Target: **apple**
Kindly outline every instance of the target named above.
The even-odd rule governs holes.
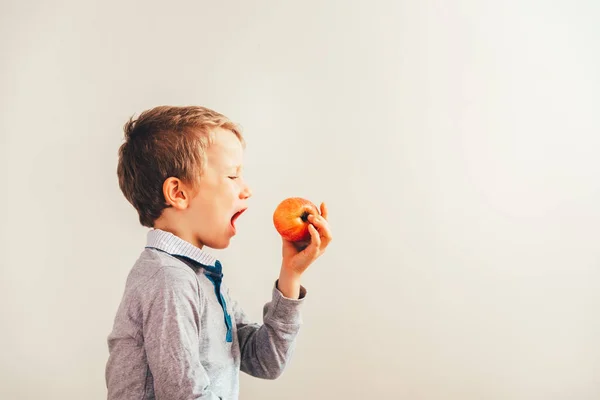
[[[310,201],[300,197],[291,197],[282,201],[276,208],[273,215],[273,222],[276,229],[281,236],[288,241],[295,242],[310,241],[310,236],[308,216],[312,214],[316,215],[320,214],[319,209]]]

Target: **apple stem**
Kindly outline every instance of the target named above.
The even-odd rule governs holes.
[[[302,217],[300,217],[303,222],[307,222],[308,220],[308,216],[311,214],[309,213],[305,211],[304,211],[301,216]]]

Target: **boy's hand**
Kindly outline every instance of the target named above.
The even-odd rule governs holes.
[[[298,298],[299,294],[300,285],[299,281],[302,274],[318,257],[322,255],[332,239],[330,228],[327,220],[328,212],[325,202],[320,204],[321,215],[310,215],[308,219],[310,223],[309,230],[311,237],[310,242],[292,242],[282,239],[282,254],[283,258],[281,271],[278,286],[283,295],[290,298]]]

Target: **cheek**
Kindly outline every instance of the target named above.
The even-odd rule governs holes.
[[[228,187],[227,194],[230,198],[237,199],[241,190],[240,189],[240,184],[236,182],[238,181],[231,180],[231,184]]]

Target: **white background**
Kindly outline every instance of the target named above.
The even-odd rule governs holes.
[[[308,270],[303,283],[308,289],[303,326],[292,363],[278,381],[263,381],[242,375],[241,399],[580,400],[600,399],[600,2],[596,1],[254,1],[8,1],[0,3],[1,262],[0,397],[4,399],[105,399],[104,369],[108,354],[106,342],[127,274],[144,245],[146,232],[117,187],[116,165],[123,124],[131,116],[158,104],[210,106],[242,124],[248,142],[246,176],[254,191],[250,210],[239,220],[239,233],[227,250],[215,253],[223,259],[227,281],[249,314],[259,320],[280,266],[280,242],[270,218],[275,207],[286,196],[300,196],[328,203],[334,239],[327,253]]]

